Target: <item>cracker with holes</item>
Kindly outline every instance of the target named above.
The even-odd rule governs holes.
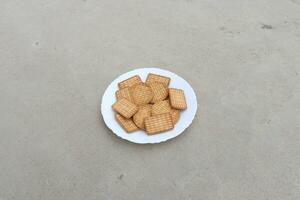
[[[144,84],[138,84],[130,88],[131,96],[133,100],[133,103],[139,106],[140,105],[144,105],[150,103],[153,97],[153,93],[151,89],[151,88]]]
[[[145,118],[146,118],[151,116],[151,112],[152,106],[151,104],[148,104],[140,106],[138,112],[133,116],[133,120],[137,127],[141,129],[144,129],[144,122]]]
[[[157,115],[165,113],[170,113],[171,109],[170,105],[168,100],[163,100],[165,101],[156,102],[158,103],[153,104],[151,112],[152,115]]]
[[[159,133],[173,129],[174,127],[172,120],[171,114],[169,113],[165,113],[158,115],[149,117],[145,119],[145,129],[147,134],[150,135],[156,134]]]
[[[128,100],[124,98],[122,98],[112,105],[113,110],[120,114],[124,117],[128,119],[132,117],[138,110],[138,107],[134,104]]]
[[[121,89],[129,87],[131,87],[137,84],[142,83],[142,82],[141,78],[137,75],[134,76],[129,78],[119,83],[118,84],[119,88]]]
[[[130,88],[128,87],[126,88],[120,89],[115,93],[117,100],[119,100],[123,98],[124,98],[130,101],[131,102],[133,102],[130,92]]]
[[[168,77],[156,74],[150,73],[149,73],[146,80],[146,84],[152,83],[153,82],[157,82],[161,83],[166,87],[168,87],[171,79]]]
[[[165,100],[168,96],[168,90],[162,83],[156,82],[150,82],[148,85],[151,89],[153,93],[153,99],[152,97],[151,103],[155,103],[159,101]]]
[[[130,117],[130,119],[128,119],[117,113],[116,112],[115,117],[118,122],[127,133],[131,133],[138,130],[139,129]]]
[[[170,88],[169,89],[169,96],[171,107],[179,110],[183,110],[187,108],[187,105],[185,97],[184,91],[180,89]]]

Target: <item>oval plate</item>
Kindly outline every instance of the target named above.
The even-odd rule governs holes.
[[[152,143],[159,143],[173,138],[181,134],[192,122],[195,116],[197,109],[197,99],[194,91],[190,84],[182,78],[176,74],[172,72],[165,70],[157,68],[141,68],[133,70],[122,75],[115,79],[107,88],[103,95],[101,105],[101,112],[105,123],[110,130],[114,133],[121,138],[129,141],[135,143],[143,144]],[[152,73],[170,77],[171,81],[169,87],[174,88],[183,89],[185,93],[188,108],[185,110],[180,112],[180,119],[172,130],[155,135],[148,136],[145,132],[141,130],[128,134],[118,123],[115,118],[115,114],[111,107],[116,101],[115,93],[118,89],[118,83],[122,81],[135,75],[139,75],[144,82],[148,74],[148,73]]]

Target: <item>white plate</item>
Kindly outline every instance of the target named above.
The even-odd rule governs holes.
[[[102,99],[101,108],[101,112],[105,123],[109,129],[118,136],[124,139],[132,142],[141,144],[152,143],[159,143],[168,140],[177,136],[181,134],[192,122],[195,116],[197,109],[197,101],[195,93],[189,83],[179,76],[172,72],[165,70],[157,68],[140,68],[126,73],[120,76],[113,81],[107,88],[103,95]],[[143,131],[137,131],[133,133],[128,134],[122,128],[115,119],[114,112],[111,107],[116,101],[115,93],[118,89],[118,83],[130,77],[135,75],[139,75],[144,82],[148,74],[149,73],[153,73],[163,75],[171,78],[170,87],[175,88],[183,89],[185,93],[188,108],[180,113],[180,119],[176,125],[175,125],[174,129],[160,134],[149,136]]]

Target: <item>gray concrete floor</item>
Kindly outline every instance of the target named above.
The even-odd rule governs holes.
[[[132,0],[40,0],[0,0],[0,7],[0,168],[0,200],[78,200],[109,199],[218,200],[300,200],[300,9],[300,0],[200,0],[154,0],[150,1]],[[100,98],[108,84],[117,76],[132,69],[147,66],[159,66],[179,74],[190,82],[197,94],[199,101],[199,110],[193,124],[183,135],[166,143],[155,145],[137,145],[121,140],[109,132],[99,115]]]

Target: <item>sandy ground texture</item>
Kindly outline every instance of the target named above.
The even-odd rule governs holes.
[[[300,0],[154,0],[150,1],[138,0],[0,0],[0,200],[7,200],[123,200],[152,199],[177,200],[300,200]],[[195,121],[184,134],[166,143],[155,145],[137,145],[122,140],[110,133],[103,123],[99,113],[101,96],[110,82],[120,74],[136,68],[157,66],[177,73],[189,81],[197,93],[199,108]]]

